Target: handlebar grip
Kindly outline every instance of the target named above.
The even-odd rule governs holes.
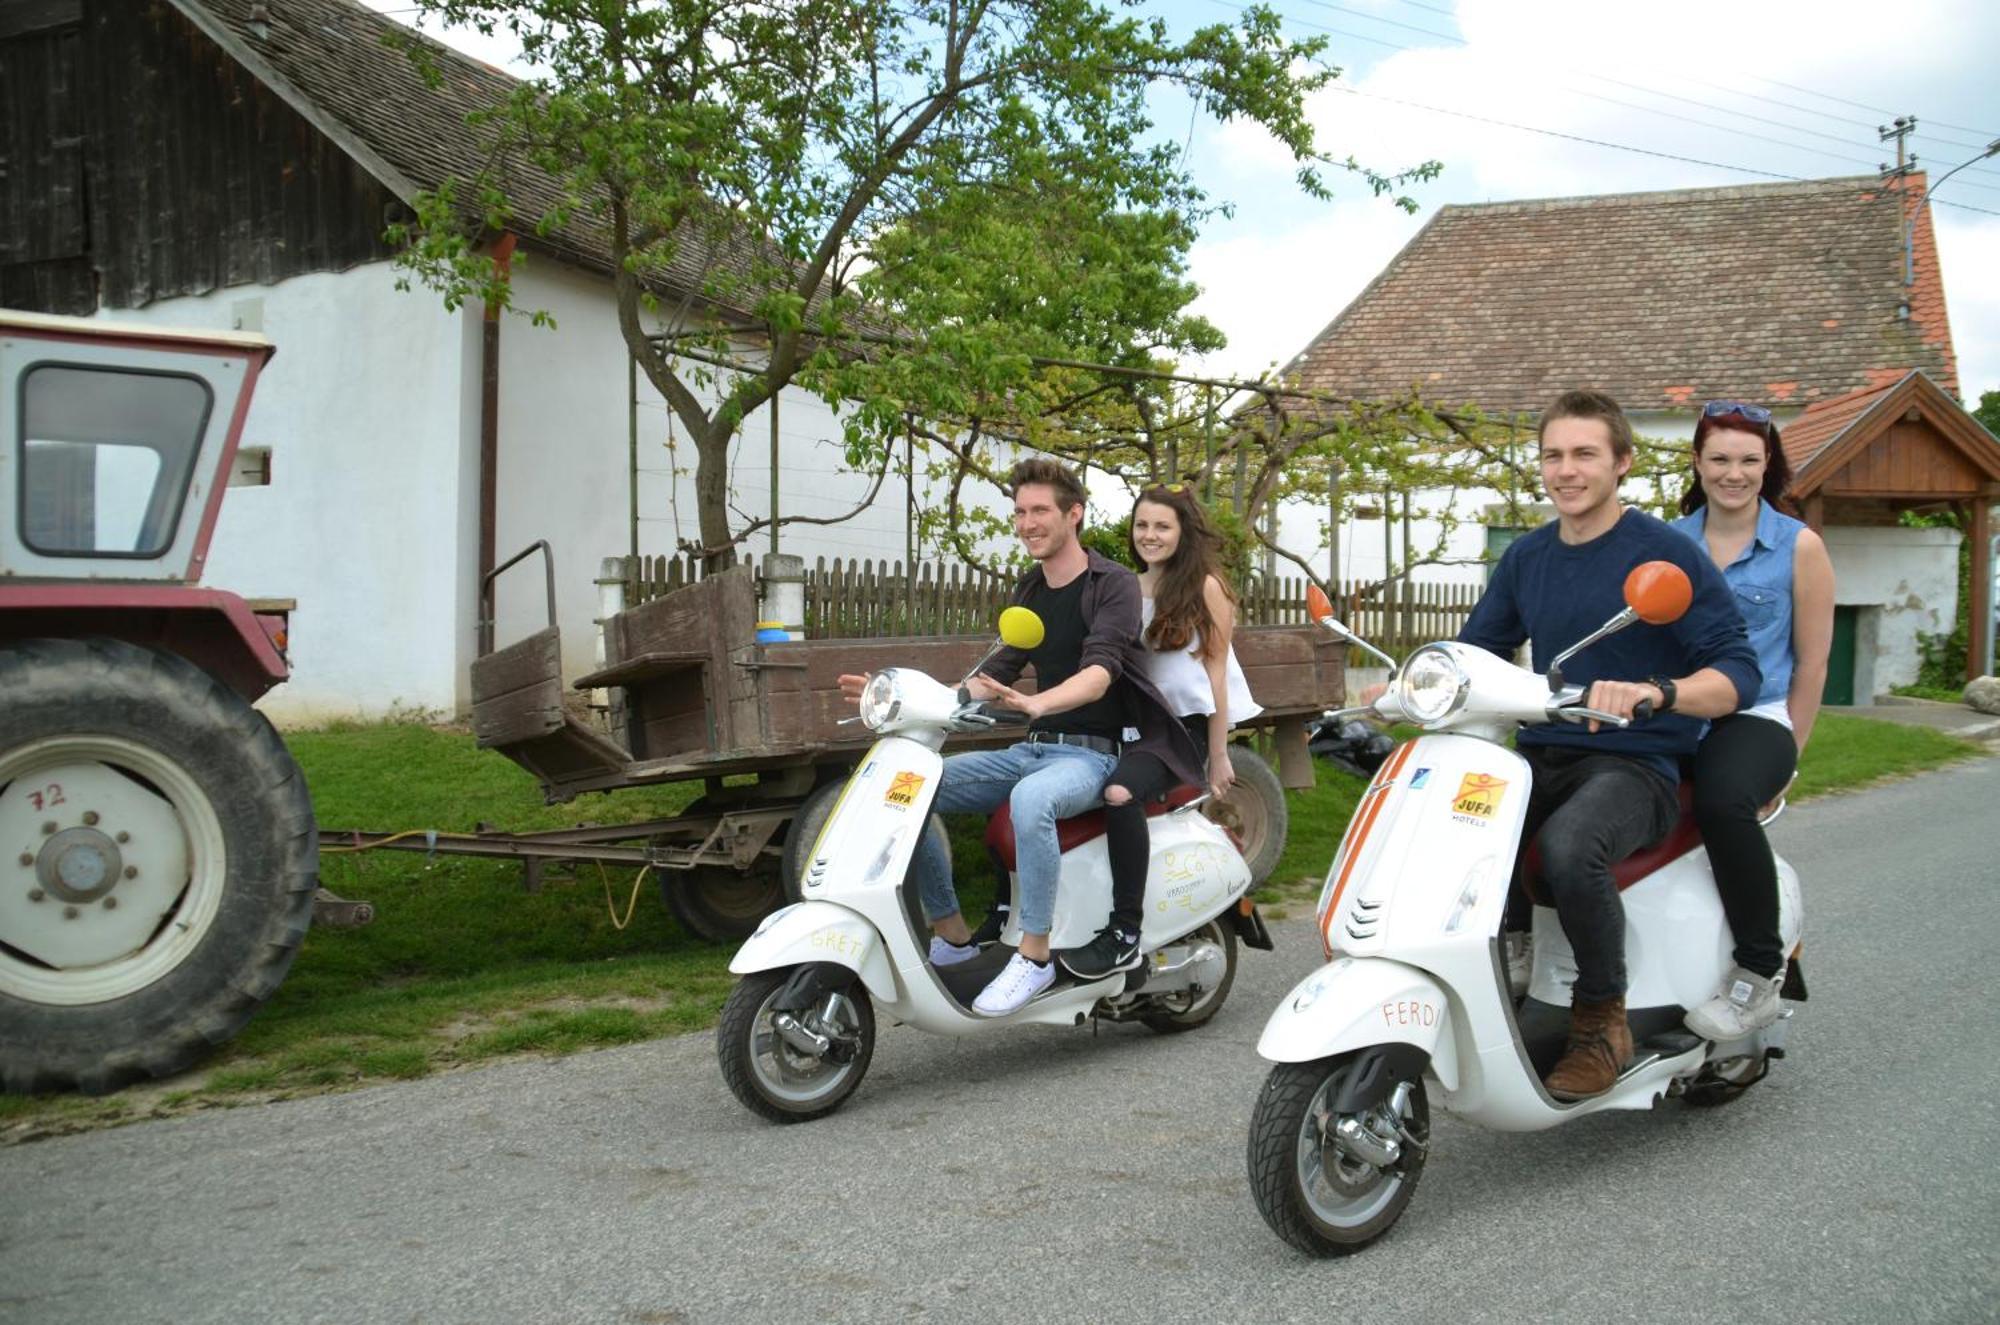
[[[1637,722],[1644,722],[1653,716],[1653,705],[1651,700],[1641,700],[1634,706],[1632,721]]]

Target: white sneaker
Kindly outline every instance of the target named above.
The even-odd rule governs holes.
[[[1053,963],[1035,963],[1016,952],[1002,972],[975,999],[974,1010],[982,1015],[999,1016],[1011,1013],[1024,1005],[1037,994],[1050,986],[1056,976]]]
[[[941,968],[962,963],[979,955],[980,949],[975,945],[956,945],[935,934],[930,940],[929,959],[932,966]]]
[[[1777,1020],[1782,1010],[1779,990],[1786,974],[1783,967],[1771,978],[1762,977],[1737,966],[1731,971],[1721,992],[1689,1013],[1684,1020],[1686,1027],[1704,1039],[1720,1043],[1740,1039],[1770,1025]]]

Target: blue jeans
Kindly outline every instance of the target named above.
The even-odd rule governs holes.
[[[1102,785],[1116,763],[1114,756],[1078,746],[1022,742],[1006,748],[955,755],[946,759],[932,811],[939,813],[990,813],[1004,803],[1011,803],[1019,884],[1019,918],[1024,933],[1049,934],[1061,861],[1055,822],[1100,806]],[[960,911],[948,858],[928,832],[921,837],[913,865],[927,919],[935,922]]]

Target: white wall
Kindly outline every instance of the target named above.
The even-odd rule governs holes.
[[[291,679],[259,703],[277,722],[298,724],[384,712],[395,706],[452,711],[457,705],[471,616],[470,571],[462,551],[467,427],[462,382],[471,377],[476,407],[478,328],[476,313],[446,314],[433,295],[397,292],[388,264],[301,276],[274,286],[242,287],[103,313],[109,319],[204,328],[261,330],[278,348],[259,382],[241,444],[271,448],[271,485],[230,489],[225,496],[203,583],[251,597],[296,598],[290,629]]]
[[[1484,584],[1486,571],[1479,561],[1485,551],[1485,517],[1488,507],[1503,502],[1503,494],[1486,490],[1412,492],[1411,542],[1418,561],[1430,555],[1445,528],[1443,520],[1421,517],[1419,511],[1449,509],[1459,523],[1444,539],[1444,556],[1451,564],[1422,565],[1412,578],[1423,584]],[[1280,542],[1313,563],[1316,572],[1324,574],[1327,566],[1326,502],[1288,502],[1280,514]],[[1341,532],[1341,578],[1378,579],[1385,571],[1382,520],[1348,520]],[[1690,412],[1631,414],[1633,428],[1640,437],[1670,443],[1689,443],[1697,418]],[[1394,510],[1398,517],[1393,533],[1392,561],[1400,564],[1403,559],[1400,493]],[[1774,412],[1781,430],[1799,415],[1799,410]],[[1364,504],[1380,505],[1380,493],[1356,496]],[[1628,499],[1651,495],[1636,485],[1627,491]],[[1281,560],[1277,568],[1280,576],[1299,573]],[[1679,492],[1678,483],[1668,483],[1669,495]]]
[[[533,256],[515,272],[515,307],[552,313],[556,327],[534,327],[525,315],[506,318],[501,331],[500,446],[497,552],[500,561],[540,538],[554,549],[565,671],[571,678],[595,667],[596,578],[602,559],[629,551],[629,434],[626,353],[608,280]],[[782,514],[822,517],[846,514],[866,495],[872,475],[845,470],[839,420],[824,402],[804,390],[789,387],[779,398],[779,497]],[[698,539],[692,444],[644,375],[639,378],[639,551],[645,555],[674,555],[682,540]],[[901,559],[905,556],[907,487],[892,473],[869,508],[851,520],[828,526],[793,524],[781,529],[779,551],[813,562],[820,557]],[[746,417],[732,455],[732,529],[768,514],[770,504],[769,407]],[[547,616],[539,561],[508,572],[500,583],[497,639],[502,645],[541,625]],[[1000,511],[998,491],[969,481],[963,498]],[[770,550],[768,531],[759,530],[742,548],[758,556]],[[918,501],[942,503],[945,494],[927,492],[920,479]]]
[[[1917,633],[1948,633],[1956,617],[1958,531],[1946,529],[1862,528],[1830,526],[1824,535],[1836,576],[1835,604],[1876,609],[1863,612],[1857,637],[1856,698],[1861,704],[1897,685],[1915,682],[1918,668]]]

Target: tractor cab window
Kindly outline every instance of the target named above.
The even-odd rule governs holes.
[[[42,555],[158,557],[172,545],[213,401],[210,387],[198,378],[178,374],[46,364],[31,368],[21,380],[21,534],[28,548]]]

